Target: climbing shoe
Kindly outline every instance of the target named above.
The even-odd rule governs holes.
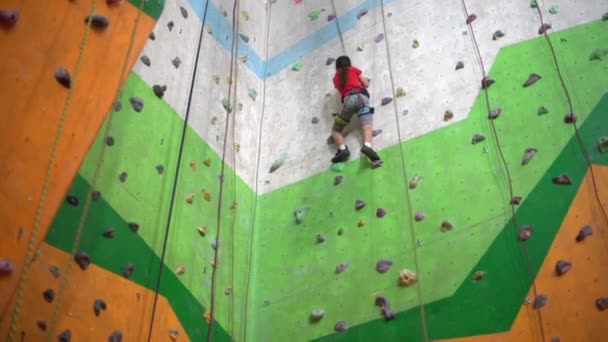
[[[350,152],[348,149],[348,147],[345,148],[347,149],[342,150],[338,150],[338,151],[334,157],[331,159],[332,163],[346,162],[349,158],[350,156]]]
[[[365,145],[363,145],[361,149],[361,152],[369,158],[372,163],[373,168],[381,166],[383,163],[382,161],[376,152],[371,148]]]

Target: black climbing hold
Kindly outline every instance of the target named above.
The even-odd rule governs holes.
[[[472,278],[474,281],[478,281],[482,279],[485,275],[486,273],[483,271],[477,271],[473,274]]]
[[[608,137],[600,137],[597,142],[597,147],[599,152],[602,153],[608,152]]]
[[[7,275],[12,273],[14,268],[11,259],[0,259],[0,275]]]
[[[317,237],[317,242],[320,243],[324,242],[326,239],[322,234],[318,234]]]
[[[64,331],[57,336],[59,342],[71,342],[71,339],[72,335],[70,330],[69,329]]]
[[[91,197],[93,201],[99,201],[97,200],[101,199],[101,195],[100,191],[95,190],[91,193]]]
[[[608,21],[608,12],[606,13],[604,13],[602,17],[602,21]]]
[[[143,54],[140,58],[140,59],[144,65],[148,66],[149,67],[151,66],[151,62],[148,56],[144,55]]]
[[[572,266],[572,262],[565,260],[560,260],[556,263],[555,268],[557,275],[561,276],[568,272],[571,268]]]
[[[188,14],[187,10],[184,7],[180,6],[180,10],[182,15],[184,19],[187,19],[188,18]]]
[[[53,265],[49,266],[49,271],[52,275],[53,277],[57,279],[58,278],[62,275],[61,274],[59,267],[55,266],[56,265]]]
[[[89,23],[90,20],[91,27],[98,29],[102,29],[107,27],[109,24],[109,20],[106,16],[100,15],[94,15],[90,16],[85,17],[85,23]]]
[[[74,206],[78,206],[79,202],[78,198],[76,196],[72,195],[68,195],[66,198],[67,202],[71,205]]]
[[[158,98],[162,98],[164,96],[164,92],[165,92],[167,88],[166,85],[161,86],[159,85],[153,85],[153,89],[152,87],[154,93]]]
[[[390,97],[384,97],[381,101],[381,105],[384,106],[392,102],[394,100]]]
[[[459,70],[463,68],[464,68],[464,63],[462,61],[458,61],[455,67],[455,70]]]
[[[105,139],[106,145],[109,146],[113,146],[115,143],[115,141],[113,137],[111,136],[107,136]]]
[[[468,25],[472,23],[477,17],[475,14],[472,14],[468,15],[468,16],[466,20],[466,24]]]
[[[499,108],[495,108],[491,110],[488,116],[490,120],[494,120],[495,119],[500,115],[501,111],[501,109]]]
[[[488,89],[491,85],[495,83],[495,81],[487,76],[484,76],[481,82],[482,86],[482,89]]]
[[[161,175],[163,174],[164,170],[164,169],[163,165],[159,165],[161,164],[158,165],[155,167],[157,171],[158,174]]]
[[[343,176],[336,176],[334,179],[334,185],[338,185],[342,182],[343,178]]]
[[[446,220],[441,223],[441,228],[440,228],[442,232],[446,232],[452,230],[454,226],[453,225],[450,221]]]
[[[172,61],[172,65],[173,64],[175,68],[179,68],[180,64],[181,66],[181,61],[179,57],[175,57]]]
[[[121,172],[121,173],[118,178],[119,178],[120,182],[124,183],[127,180],[128,176],[127,172],[123,172],[125,171]]]
[[[131,97],[130,100],[129,100],[133,108],[136,112],[141,112],[142,108],[143,110],[144,104],[143,99],[142,99],[138,97]]]
[[[337,16],[333,14],[329,14],[331,15],[328,15],[327,20],[327,22],[329,22],[335,19],[336,17]]]
[[[135,269],[134,270],[134,265],[129,263],[123,269],[123,276],[127,278],[129,278],[133,273]]]
[[[12,10],[0,10],[0,25],[9,28],[15,25],[17,22],[19,18],[19,11],[15,9],[10,9]]]
[[[344,231],[343,228],[339,228],[337,232],[337,233],[339,236],[343,235]]]
[[[505,33],[500,30],[496,30],[498,31],[495,31],[492,37],[493,40],[496,40],[500,38],[504,37]]]
[[[174,28],[174,23],[173,21],[169,21],[167,24],[167,26],[170,32],[171,30],[172,32],[173,26]]]
[[[536,148],[527,148],[524,153],[524,155],[521,166],[527,165],[534,156],[538,151]]]
[[[534,310],[535,309],[539,309],[546,305],[548,298],[546,295],[541,294],[536,297],[533,303]]]
[[[385,297],[379,296],[375,298],[375,304],[381,307],[382,309],[382,313],[386,320],[391,320],[395,318],[395,314],[391,311],[389,302]]]
[[[510,204],[515,205],[519,205],[521,203],[522,197],[518,196],[514,196],[511,200]]]
[[[575,113],[567,113],[564,118],[564,122],[568,124],[572,124],[577,122],[577,117]]]
[[[150,41],[151,40],[155,40],[155,33],[153,32],[151,32],[149,36]]]
[[[571,183],[571,182],[567,174],[563,174],[556,177],[552,178],[552,182],[555,184],[562,185],[570,185]]]
[[[379,273],[385,273],[389,270],[393,263],[389,260],[382,259],[378,261],[377,260],[376,271]]]
[[[538,33],[540,35],[545,34],[547,30],[551,29],[552,28],[551,24],[547,23],[543,23],[539,28]]]
[[[537,111],[537,115],[543,115],[548,113],[549,112],[544,106],[540,106]]]
[[[102,235],[107,238],[112,238],[114,237],[115,229],[113,227],[109,227],[104,231]]]
[[[355,209],[358,210],[362,209],[366,204],[363,200],[356,200],[355,205]]]
[[[386,210],[382,208],[378,208],[376,211],[376,216],[379,218],[381,218],[385,216],[386,214]]]
[[[585,226],[581,228],[575,239],[578,242],[580,242],[584,240],[587,236],[591,236],[593,234],[593,230],[591,226],[589,225],[585,225]]]
[[[335,60],[335,58],[327,58],[326,63],[327,66],[332,65]]]
[[[87,253],[83,252],[78,252],[74,257],[74,259],[79,266],[83,271],[86,270],[89,265],[91,261],[90,257]]]
[[[46,331],[47,327],[47,322],[43,320],[37,320],[36,325],[37,323],[37,325],[41,330]]]
[[[601,297],[596,299],[595,303],[598,310],[603,311],[607,309],[608,307],[608,297]]]
[[[486,138],[486,137],[480,134],[474,134],[474,136],[472,138],[472,144],[474,145],[485,140]]]
[[[107,309],[107,305],[105,301],[102,299],[96,299],[93,306],[94,312],[96,316],[99,316],[102,310],[106,310]]]
[[[381,134],[382,134],[383,130],[381,129],[376,129],[372,131],[372,137],[375,137]]]
[[[347,330],[348,326],[346,322],[344,321],[339,321],[339,322],[335,324],[334,329],[335,331],[340,332]]]
[[[316,124],[320,122],[318,121],[320,121],[318,117],[314,117],[311,119],[311,123],[313,124]]]
[[[365,15],[368,14],[368,10],[366,9],[362,9],[357,15],[357,19],[359,19]]]
[[[518,232],[518,236],[521,241],[527,241],[531,236],[534,230],[532,226],[527,225],[522,227],[520,227]]]
[[[128,224],[128,228],[129,227],[131,231],[136,232],[138,231],[140,227],[139,226],[137,223],[133,222],[129,222]]]
[[[58,82],[63,86],[68,89],[71,88],[71,78],[69,72],[64,67],[60,66],[56,69],[55,73],[55,77]]]
[[[108,339],[108,342],[122,342],[123,335],[121,331],[115,330],[112,334]]]
[[[336,268],[335,273],[338,274],[342,273],[349,265],[349,264],[345,262],[342,262],[336,266]]]
[[[524,83],[524,84],[521,86],[525,88],[530,86],[532,85],[542,78],[541,76],[535,73],[531,73],[528,78]]]
[[[43,292],[43,298],[49,303],[50,303],[54,300],[54,296],[55,296],[54,290],[49,288]]]

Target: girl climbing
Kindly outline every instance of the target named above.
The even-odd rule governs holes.
[[[332,159],[332,163],[344,162],[348,160],[350,156],[350,152],[344,141],[343,130],[349,123],[353,115],[357,112],[362,126],[364,143],[360,151],[369,158],[372,163],[372,168],[380,167],[383,163],[377,153],[371,147],[373,127],[373,118],[374,108],[369,106],[369,94],[367,91],[369,84],[369,80],[363,76],[361,70],[352,66],[349,56],[340,56],[336,61],[336,73],[333,79],[334,85],[342,97],[342,107],[341,112],[335,117],[335,121],[332,131],[334,142],[338,147],[338,151]]]

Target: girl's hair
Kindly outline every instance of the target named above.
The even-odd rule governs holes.
[[[341,56],[337,58],[336,63],[336,69],[339,73],[339,84],[340,88],[344,88],[345,85],[347,80],[348,71],[348,67],[352,66],[351,65],[350,57],[346,56]]]

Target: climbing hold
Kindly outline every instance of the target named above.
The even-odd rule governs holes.
[[[328,66],[334,63],[335,59],[336,58],[330,58],[332,57],[328,58],[327,57],[326,64]]]
[[[130,263],[129,263],[123,268],[123,272],[122,273],[124,277],[129,278],[133,273],[135,269],[134,270],[134,265]]]
[[[318,234],[317,237],[317,242],[320,243],[324,242],[326,239],[322,234]]]
[[[63,86],[68,89],[71,88],[71,78],[69,72],[64,67],[60,66],[56,69],[55,73],[55,77],[58,82]]]
[[[303,66],[304,65],[300,62],[297,62],[293,64],[292,69],[294,71],[298,71],[302,70]]]
[[[464,63],[462,61],[458,61],[455,67],[455,70],[459,70],[463,68],[464,68]]]
[[[375,137],[381,134],[384,131],[381,129],[376,129],[372,131],[372,136]]]
[[[119,176],[119,180],[123,183],[127,180],[128,175],[126,171],[125,173],[124,170]]]
[[[248,43],[250,40],[249,36],[246,35],[242,33],[239,33],[239,37],[246,43]]]
[[[113,332],[108,339],[108,342],[122,342],[122,339],[123,335],[121,331],[119,331],[117,330]]]
[[[114,237],[115,229],[112,227],[108,227],[102,234],[103,236],[107,238],[112,238]]]
[[[386,214],[386,210],[382,208],[378,208],[376,211],[376,216],[379,218],[381,218],[385,216]]]
[[[539,28],[538,33],[540,35],[542,35],[546,33],[546,31],[552,28],[551,24],[547,23],[543,23]]]
[[[336,268],[335,273],[338,274],[342,273],[349,265],[349,264],[345,262],[342,262],[336,266]]]
[[[138,97],[131,97],[130,100],[129,100],[133,108],[136,112],[141,112],[142,108],[143,110],[144,104],[143,99],[142,99]]]
[[[500,115],[501,111],[501,109],[499,108],[495,108],[491,110],[488,116],[490,120],[494,120],[495,119]]]
[[[58,278],[62,275],[61,274],[59,267],[55,266],[56,265],[52,265],[50,266],[49,267],[49,271],[53,277],[57,279]],[[1,261],[0,263],[1,265]]]
[[[442,232],[446,232],[452,230],[453,228],[453,224],[449,221],[446,220],[441,223],[441,230]]]
[[[16,24],[19,18],[19,11],[15,9],[12,9],[8,10],[0,10],[0,25],[10,28]]]
[[[200,235],[204,237],[206,235],[207,231],[207,227],[203,225],[201,226],[199,226],[196,228]]]
[[[248,60],[248,56],[246,55],[242,55],[240,58],[241,62],[246,63]]]
[[[520,228],[519,228],[518,232],[518,236],[521,241],[526,241],[531,237],[533,230],[534,230],[532,226],[528,225],[527,225]]]
[[[54,290],[49,288],[43,292],[43,298],[49,303],[50,303],[54,300],[54,296],[55,296]]]
[[[577,118],[575,113],[569,113],[564,116],[564,122],[567,123],[576,123]]]
[[[334,185],[338,185],[342,182],[343,178],[343,176],[336,176],[334,179]]]
[[[167,26],[170,32],[171,30],[172,32],[173,26],[174,28],[174,23],[173,21],[169,21],[167,24]]]
[[[367,45],[364,43],[359,43],[357,47],[357,51],[364,51]]]
[[[390,310],[390,303],[385,297],[379,296],[375,298],[375,304],[382,307],[382,313],[386,320],[391,320],[395,318],[395,314]]]
[[[41,330],[46,331],[47,327],[47,322],[43,320],[37,320],[36,325],[37,323],[37,325]]]
[[[468,16],[466,20],[466,24],[468,25],[472,23],[477,17],[475,14],[472,14],[468,15]]]
[[[225,296],[226,295],[230,295],[232,293],[232,289],[231,287],[227,287],[224,291]]]
[[[109,24],[109,20],[106,16],[100,15],[93,15],[91,16],[87,16],[85,19],[85,23],[89,24],[89,20],[90,22],[91,27],[98,29],[102,29],[107,27]]]
[[[510,204],[515,205],[519,205],[521,203],[522,197],[518,196],[514,196],[511,200]]]
[[[537,111],[537,115],[543,115],[548,113],[549,112],[544,106],[540,106]]]
[[[487,76],[483,77],[481,83],[482,85],[482,89],[488,89],[491,85],[495,83],[495,81]]]
[[[144,65],[148,66],[149,67],[151,66],[151,62],[148,56],[144,55],[143,54],[140,58],[140,59]]]
[[[530,5],[531,8],[536,8],[538,7],[537,0],[531,0]]]
[[[362,209],[366,204],[363,200],[356,200],[355,205],[355,209],[358,210]]]
[[[190,166],[194,172],[196,169],[197,164],[195,160],[191,160],[190,162]]]
[[[474,136],[472,138],[472,144],[474,145],[485,140],[486,138],[486,137],[480,134],[474,134]]]
[[[533,303],[533,308],[535,309],[539,309],[546,305],[548,298],[546,295],[541,294],[536,297]]]
[[[521,166],[527,165],[529,162],[535,155],[538,151],[536,148],[527,148],[524,153],[524,155]]]
[[[344,331],[348,329],[348,326],[346,322],[344,321],[339,321],[339,322],[335,324],[334,329],[335,331],[340,332]]]
[[[172,61],[172,65],[173,64],[175,68],[179,68],[179,67],[181,64],[181,60],[180,58],[176,56]]]
[[[384,97],[381,101],[381,105],[384,106],[392,102],[394,100],[390,97]]]
[[[241,11],[241,15],[242,15],[245,21],[248,21],[250,17],[247,11]]]
[[[561,276],[568,272],[571,268],[572,266],[572,262],[565,260],[560,260],[556,263],[555,268],[557,275]]]
[[[155,33],[153,32],[151,32],[149,36],[149,39],[154,41],[155,39]]]
[[[185,266],[181,265],[177,265],[175,269],[175,273],[178,275],[180,275],[184,274],[186,269],[185,270]]]
[[[608,21],[608,12],[606,13],[604,13],[602,17],[602,21]]]
[[[419,41],[416,39],[414,39],[412,43],[412,48],[418,48],[420,45]]]
[[[69,329],[62,332],[62,333],[57,336],[58,341],[61,342],[69,342],[71,341],[71,337],[72,335],[70,330]]]
[[[359,19],[365,15],[368,14],[368,10],[366,9],[362,9],[357,15],[357,19]]]
[[[211,159],[209,158],[205,160],[204,159],[203,164],[206,165],[208,167],[210,167],[211,161]]]
[[[535,73],[531,73],[528,78],[522,86],[523,88],[528,87],[532,85],[542,78],[541,76]]]
[[[409,184],[409,188],[411,189],[415,189],[419,183],[422,179],[422,176],[416,175],[410,180]]]
[[[288,156],[287,153],[283,153],[279,158],[274,161],[269,170],[269,173],[272,173],[279,169],[285,162]]]
[[[209,34],[212,34],[213,32],[213,31],[212,27],[207,26],[206,28],[206,32]]]
[[[129,222],[128,225],[129,229],[133,232],[137,232],[138,231],[140,227],[138,226],[140,225],[134,222]]]
[[[558,5],[554,5],[550,7],[548,11],[550,14],[554,14],[553,15],[558,13],[559,11],[559,7]]]
[[[321,11],[321,10],[314,10],[316,11],[311,11],[308,15],[308,16],[311,22],[312,21],[316,20],[320,17]]]
[[[0,275],[7,275],[12,273],[14,268],[13,265],[12,260],[10,259],[0,259]]]
[[[384,36],[385,38],[384,34],[380,33],[381,34],[378,34],[374,40],[377,43],[382,42],[380,41],[384,40]]]
[[[327,22],[329,22],[335,19],[336,17],[337,16],[333,14],[329,14],[331,15],[328,15],[327,20]]]
[[[195,198],[195,195],[193,194],[189,194],[185,197],[185,201],[189,204],[192,204]]]
[[[122,110],[122,103],[118,100],[114,103],[113,110],[116,112],[118,112]]]
[[[563,174],[556,177],[552,178],[552,180],[554,184],[563,185],[570,185],[571,183],[571,182],[568,175],[567,174]]]
[[[493,40],[497,40],[498,39],[504,37],[504,34],[505,35],[503,31],[499,30],[498,30],[493,33],[492,38]]]
[[[184,19],[187,19],[188,18],[188,14],[187,10],[184,7],[180,6],[180,10],[182,15]]]
[[[444,120],[446,122],[452,119],[454,116],[453,112],[450,110],[446,110],[444,113],[443,121]]]
[[[601,60],[605,57],[608,56],[608,48],[598,48],[594,50],[589,57],[589,59],[590,61],[595,60]]]
[[[163,165],[160,164],[155,167],[157,171],[158,174],[161,175],[163,174],[164,170],[164,169]]]
[[[211,243],[211,247],[213,250],[217,250],[218,245],[217,238],[215,241],[214,239]]]
[[[74,206],[78,206],[79,202],[78,198],[76,196],[72,195],[68,195],[66,198],[67,202],[71,205]]]
[[[303,221],[305,217],[308,212],[312,207],[313,206],[307,205],[297,209],[294,213],[294,215],[296,219],[296,223],[301,224]]]
[[[415,220],[418,222],[422,221],[425,218],[425,214],[422,212],[417,212],[415,215]]]
[[[175,328],[170,328],[168,334],[169,332],[169,336],[173,341],[177,340],[177,339],[179,335],[179,331]]]
[[[337,232],[337,233],[339,236],[343,235],[344,231],[343,228],[339,228]]]
[[[398,98],[401,97],[405,97],[407,94],[405,90],[401,87],[398,87],[396,90],[396,94],[394,95]]]
[[[378,261],[377,260],[376,271],[379,273],[385,273],[389,270],[393,263],[389,260],[382,259]]]
[[[155,95],[159,98],[161,98],[164,96],[164,92],[165,92],[167,88],[166,85],[161,86],[159,85],[153,85],[153,91]]]
[[[96,299],[94,302],[94,307],[93,305],[95,315],[98,316],[99,316],[102,310],[106,310],[107,309],[107,305],[106,302],[102,299]]]
[[[364,226],[365,226],[366,222],[365,220],[359,220],[357,224],[358,227],[360,228]]]
[[[478,281],[482,279],[485,276],[486,272],[482,271],[477,271],[473,274],[472,278],[474,281]]]
[[[318,124],[320,120],[319,119],[318,117],[314,117],[311,119],[311,123],[314,124]]]
[[[101,193],[99,191],[95,190],[93,192],[92,190],[91,197],[93,201],[99,201],[97,200],[101,199]]]
[[[212,200],[212,196],[211,195],[207,190],[203,189],[201,192],[203,196],[204,199],[208,202],[210,202]]]
[[[321,309],[316,309],[318,310],[313,310],[310,314],[310,320],[313,322],[317,322],[321,320],[324,317],[325,311]]]
[[[90,264],[91,260],[89,255],[87,253],[83,252],[78,252],[74,257],[75,262],[76,262],[83,271],[87,269]]]
[[[258,95],[256,90],[252,88],[249,88],[248,91],[248,96],[254,101],[256,101],[257,95]]]
[[[600,137],[597,142],[597,147],[599,151],[599,152],[603,153],[608,152],[608,137]]]
[[[608,297],[599,297],[601,298],[597,298],[595,302],[597,308],[601,311],[603,311],[608,308]]]
[[[593,230],[591,226],[589,225],[584,225],[580,230],[575,239],[578,242],[580,242],[584,240],[587,236],[591,236],[593,234]]]
[[[416,274],[413,272],[407,269],[402,269],[401,271],[400,269],[399,277],[400,285],[404,287],[408,287],[417,282],[418,278]]]
[[[232,112],[232,108],[230,102],[228,98],[223,98],[221,101],[223,108],[228,112],[226,113],[230,113]]]

